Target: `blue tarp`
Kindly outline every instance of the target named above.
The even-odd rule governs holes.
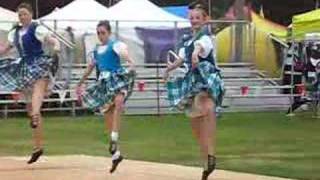
[[[168,7],[163,7],[164,10],[175,15],[180,16],[178,17],[188,18],[188,6],[166,6]]]

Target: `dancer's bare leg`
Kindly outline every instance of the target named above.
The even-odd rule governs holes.
[[[118,144],[119,135],[121,118],[121,114],[123,110],[124,96],[124,94],[120,93],[115,97],[114,102],[114,106],[113,111],[112,122],[111,137],[110,146],[109,150],[112,155],[112,166],[110,170],[110,173],[113,173],[116,169],[119,163],[122,161],[123,157],[122,157],[119,149]]]
[[[43,143],[43,122],[41,114],[41,108],[44,97],[47,90],[48,82],[49,81],[45,79],[41,79],[37,81],[36,81],[33,87],[31,102],[31,120],[30,124],[33,130],[32,135],[33,133],[33,137],[34,151],[31,158],[28,162],[29,164],[37,161],[38,158],[42,155]]]

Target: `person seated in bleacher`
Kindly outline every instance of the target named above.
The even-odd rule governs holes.
[[[94,84],[86,89],[84,93],[80,93],[82,99],[85,105],[94,110],[99,109],[104,113],[104,117],[107,129],[109,131],[111,140],[110,141],[109,151],[112,156],[112,166],[110,170],[110,173],[114,172],[119,164],[123,159],[123,157],[120,153],[118,146],[121,112],[123,111],[124,103],[132,93],[135,75],[134,64],[128,53],[127,45],[120,41],[111,38],[111,27],[109,21],[100,21],[97,26],[97,35],[100,42],[94,49],[92,62],[88,66],[86,71],[79,83],[77,92],[82,91],[81,87],[84,82],[91,73],[95,67],[98,72],[98,81]],[[129,65],[129,69],[123,67],[120,61],[121,59],[125,60]]]
[[[19,18],[19,23],[8,33],[8,43],[0,50],[0,54],[6,54],[11,48],[16,47],[20,58],[14,59],[4,59],[0,60],[0,89],[7,91],[17,91],[32,92],[26,96],[31,97],[31,102],[27,106],[28,114],[30,117],[30,125],[33,130],[33,137],[34,149],[30,159],[28,162],[30,164],[38,160],[38,159],[43,153],[43,141],[41,108],[44,97],[46,93],[50,77],[56,69],[53,69],[58,58],[53,58],[45,55],[41,45],[46,42],[52,45],[56,54],[60,49],[59,42],[48,33],[47,29],[37,23],[32,21],[32,16],[33,12],[31,6],[25,3],[23,3],[18,6],[17,11]]]
[[[208,176],[214,171],[216,166],[215,147],[216,121],[216,107],[221,105],[224,92],[224,88],[219,69],[216,64],[214,53],[215,49],[211,38],[207,28],[204,27],[208,17],[207,11],[202,4],[191,4],[189,8],[189,18],[192,31],[191,36],[185,36],[184,38],[183,46],[181,47],[174,63],[168,63],[168,66],[165,72],[164,79],[167,80],[168,98],[170,105],[181,110],[186,110],[188,115],[191,119],[191,128],[196,139],[200,146],[201,156],[204,163],[204,169],[202,173],[202,180],[207,180]],[[173,70],[181,66],[184,62],[187,66],[187,71],[183,77],[172,79],[168,79],[168,73]]]

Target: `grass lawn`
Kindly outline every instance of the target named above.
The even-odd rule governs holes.
[[[313,180],[320,180],[320,119],[312,119],[308,113],[302,113],[290,118],[279,112],[267,113],[226,113],[218,122],[218,144],[217,148],[218,168],[222,169],[300,179]],[[192,136],[189,121],[182,115],[169,115],[160,117],[146,116],[125,116],[122,121],[121,142],[121,148],[126,157],[130,159],[179,164],[191,166],[200,166],[198,148]],[[45,117],[45,148],[47,155],[82,154],[101,156],[109,156],[107,150],[107,134],[104,130],[104,125],[101,117],[93,116],[84,116],[75,118],[67,117]],[[6,120],[0,120],[0,156],[11,155],[28,155],[31,150],[31,131],[25,118],[13,118]]]

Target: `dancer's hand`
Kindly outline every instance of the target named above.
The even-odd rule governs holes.
[[[0,42],[0,55],[4,54],[6,47],[3,43]]]
[[[76,88],[75,93],[77,99],[77,103],[81,105],[82,103],[82,96],[84,92],[83,88],[84,89],[83,85],[82,87],[82,84],[79,83]]]
[[[194,51],[192,53],[192,60],[191,58],[192,62],[192,69],[194,69],[198,66],[199,60],[199,55],[203,50],[203,49],[200,45],[196,44],[194,48]]]
[[[77,84],[76,90],[76,94],[82,94],[83,93],[84,85],[82,83],[78,83],[80,84]]]
[[[75,91],[77,96],[78,96],[78,97],[82,95],[84,90],[83,91],[84,88],[82,83],[79,83],[77,86]]]
[[[168,77],[169,77],[169,73],[168,69],[166,69],[163,74],[163,80],[166,81],[167,81]]]
[[[12,47],[11,45],[5,43],[1,43],[0,41],[0,55],[3,55],[7,53]]]
[[[167,62],[167,67],[163,74],[163,77],[164,81],[168,81],[167,80],[169,76],[169,72],[174,69],[175,69],[175,67],[174,63],[173,63],[170,61]]]
[[[167,70],[165,71],[169,71],[168,72],[174,69],[175,69],[175,64],[170,61],[168,61],[167,64]]]
[[[131,63],[128,68],[129,72],[135,72],[135,68],[134,64]]]
[[[192,56],[192,69],[195,69],[197,66],[199,62],[199,60],[198,53],[193,53]]]

